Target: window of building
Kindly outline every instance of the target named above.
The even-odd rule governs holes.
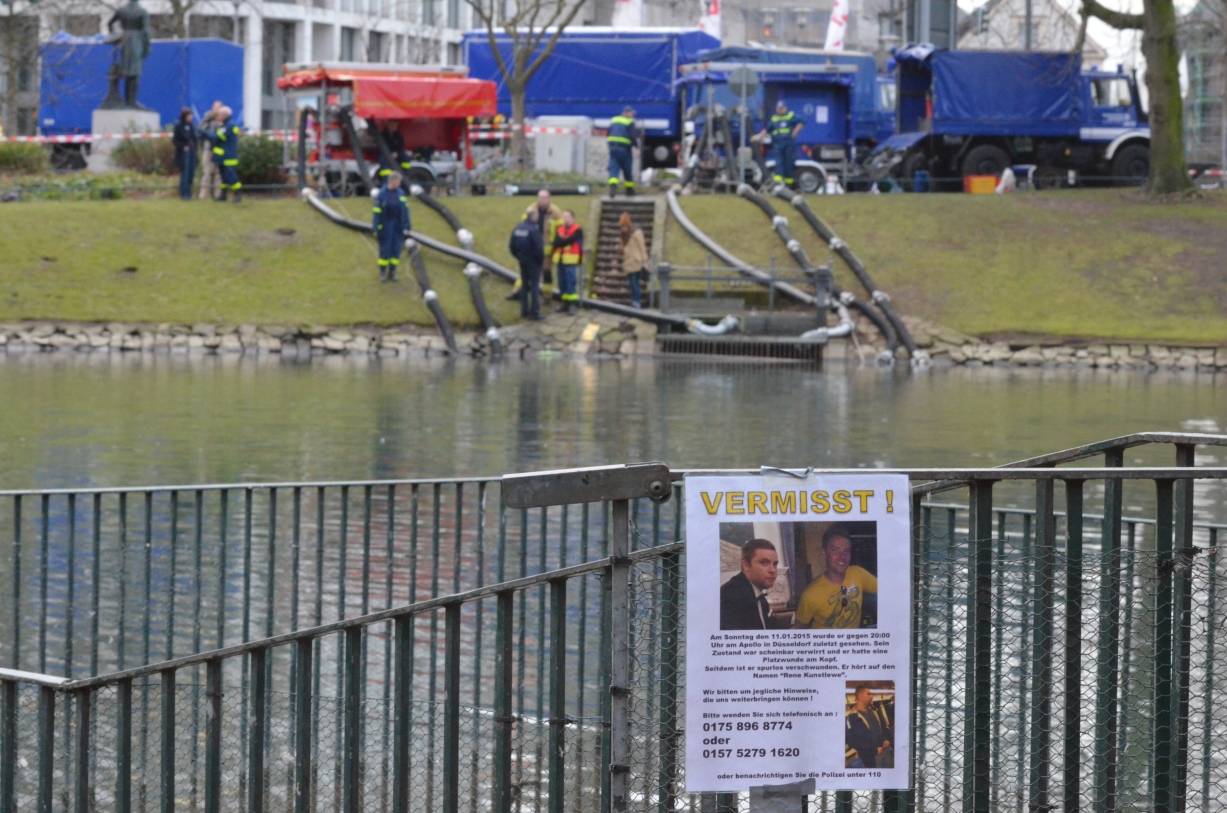
[[[37,110],[32,107],[18,107],[16,116],[17,132],[18,135],[32,135],[36,134],[36,124]]]
[[[62,21],[62,29],[73,36],[90,36],[101,32],[102,21],[99,15],[91,14],[81,14],[79,15],[65,15]]]
[[[357,57],[357,40],[358,30],[347,27],[341,28],[340,45],[340,53],[339,57],[340,61],[356,61]]]
[[[447,26],[450,28],[460,28],[460,0],[447,0]]]
[[[367,62],[383,62],[387,61],[387,34],[373,31],[368,34],[367,49]]]

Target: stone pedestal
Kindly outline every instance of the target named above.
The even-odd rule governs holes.
[[[111,160],[111,154],[122,139],[116,138],[100,138],[100,136],[156,131],[161,129],[160,115],[157,111],[147,110],[119,109],[110,110],[96,109],[92,115],[92,141],[87,165],[89,170],[96,172],[112,171],[116,169]]]

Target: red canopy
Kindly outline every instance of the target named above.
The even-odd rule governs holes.
[[[309,87],[325,83],[337,85],[349,84],[353,90],[355,114],[363,117],[383,120],[413,118],[463,118],[471,116],[490,116],[496,113],[496,87],[493,82],[438,74],[373,70],[340,69],[319,66],[289,73],[278,80],[278,87],[284,89]]]

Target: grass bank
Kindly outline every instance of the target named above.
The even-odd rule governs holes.
[[[382,285],[377,281],[375,243],[368,237],[332,225],[300,201],[248,199],[242,205],[152,199],[92,202],[35,202],[9,205],[0,211],[0,319],[199,323],[329,324],[433,324],[407,266],[397,285]],[[460,263],[428,252],[428,268],[450,318],[458,325],[478,325]],[[516,313],[514,304],[503,301],[507,285],[487,278],[484,291],[497,319],[510,320]],[[424,207],[414,207],[414,226],[445,241],[455,242],[444,222]],[[344,208],[355,217],[369,218],[369,201],[351,199]]]
[[[1227,193],[1209,193],[1201,200],[1183,204],[1149,203],[1130,190],[1065,190],[1056,192],[1002,196],[932,195],[810,197],[811,206],[862,259],[878,287],[889,292],[898,309],[977,336],[1039,334],[1062,337],[1227,343]],[[792,262],[761,212],[748,202],[734,197],[683,197],[683,208],[694,222],[740,258],[754,264],[792,269]],[[775,200],[814,262],[831,262],[841,286],[862,293],[860,286],[785,202]],[[669,259],[680,265],[703,265],[707,254],[671,219],[665,236]]]
[[[1094,190],[984,197],[953,195],[854,195],[812,199],[813,205],[865,262],[879,287],[890,292],[899,310],[981,336],[1036,334],[1089,339],[1227,343],[1227,194],[1215,193],[1191,204],[1147,204],[1130,191]],[[431,324],[431,318],[407,272],[398,286],[378,284],[371,239],[333,226],[297,199],[247,200],[241,205],[149,200],[7,203],[0,208],[0,320],[39,319],[140,322],[305,324]],[[790,260],[759,210],[736,197],[683,198],[688,216],[730,250],[751,263],[789,268]],[[447,203],[476,235],[477,250],[510,266],[506,238],[529,199],[492,196],[447,199]],[[459,262],[427,252],[432,281],[456,324],[477,325]],[[665,257],[677,265],[704,265],[705,252],[670,221],[665,234]],[[414,227],[449,243],[455,241],[444,221],[424,206],[413,206]],[[783,201],[778,202],[813,260],[826,261],[828,252]],[[487,297],[500,321],[515,319],[515,304],[503,301],[507,286],[487,279]],[[353,218],[369,217],[368,201],[354,198],[336,204]],[[590,198],[560,198],[588,226]],[[835,264],[842,286],[860,291],[848,272]]]

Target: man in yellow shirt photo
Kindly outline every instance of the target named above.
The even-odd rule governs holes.
[[[855,629],[860,628],[866,593],[877,593],[877,578],[864,568],[852,564],[853,545],[848,531],[834,524],[824,532],[821,543],[825,562],[825,571],[802,592],[796,611],[796,626],[800,628],[821,629]]]

